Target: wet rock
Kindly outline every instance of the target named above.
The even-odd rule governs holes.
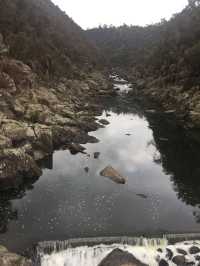
[[[200,252],[200,248],[196,246],[192,246],[191,248],[190,246],[189,253],[192,254],[196,254]]]
[[[119,249],[115,249],[102,260],[98,266],[134,266],[145,266],[145,264],[144,264],[138,260],[131,254],[125,251],[123,251]]]
[[[138,196],[144,199],[147,199],[149,197],[147,195],[139,193],[140,194],[135,194]]]
[[[0,247],[0,265],[3,266],[30,266],[32,265],[31,261],[26,258],[16,254],[12,253],[9,252],[5,247],[1,246]]]
[[[107,166],[107,167],[103,169],[100,173],[101,176],[107,177],[109,178],[116,183],[121,184],[125,184],[126,182],[126,178],[121,175],[111,166]]]
[[[131,134],[127,133],[126,136],[131,136]]]
[[[100,119],[99,122],[100,123],[104,125],[106,125],[111,124],[105,119]]]
[[[87,174],[89,171],[89,167],[85,167],[84,169]]]
[[[168,262],[166,260],[162,259],[161,259],[159,263],[159,266],[169,266]]]
[[[56,125],[51,128],[52,129],[52,133],[53,143],[54,148],[58,147],[67,143],[69,143],[73,141],[75,137],[76,136],[80,134],[76,131],[78,130],[74,130],[68,127],[63,127]]]
[[[196,255],[195,258],[195,260],[200,261],[200,255]]]
[[[171,260],[173,256],[173,252],[168,248],[166,248],[166,253],[167,251],[166,257],[170,260]]]
[[[95,152],[94,154],[94,158],[97,159],[99,158],[100,154],[100,152]]]
[[[187,252],[185,250],[178,248],[176,249],[178,253],[186,256],[187,254]]]
[[[87,149],[79,144],[75,143],[72,143],[68,145],[68,147],[71,153],[74,155],[78,153],[84,153],[84,150]]]
[[[173,256],[172,262],[177,265],[180,266],[186,265],[185,264],[186,261],[185,256],[179,255],[178,255],[174,257]]]
[[[186,261],[185,266],[190,266],[195,265],[195,262],[191,261],[192,262],[187,262]]]
[[[53,149],[53,136],[52,131],[50,127],[44,125],[36,124],[33,128],[34,133],[35,137],[35,139],[33,142],[33,146],[35,150],[40,150],[47,154],[45,155],[52,153]]]
[[[41,175],[41,171],[33,159],[30,155],[26,154],[22,148],[17,148],[19,149],[8,149],[0,150],[0,182],[5,180],[7,179],[11,180],[18,177],[23,178],[29,178],[38,177]]]
[[[162,253],[163,251],[160,247],[159,249],[158,247],[157,252]]]

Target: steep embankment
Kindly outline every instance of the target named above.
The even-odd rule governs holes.
[[[66,74],[69,76],[74,73],[77,75],[80,69],[85,69],[95,64],[98,58],[97,51],[88,41],[82,29],[70,18],[49,0],[0,0],[0,32],[3,34],[5,42],[9,47],[10,52],[10,56],[22,61],[32,67],[32,69],[41,75],[53,76],[57,75]]]
[[[95,114],[99,112],[99,107],[93,104],[95,98],[101,95],[112,93],[112,90],[108,90],[108,82],[94,67],[94,63],[97,62],[98,54],[95,48],[89,43],[80,27],[48,0],[0,0],[0,189],[4,189],[4,185],[9,186],[17,185],[26,179],[41,175],[41,170],[37,162],[52,153],[54,149],[63,145],[74,152],[83,151],[78,144],[96,140],[88,136],[88,131],[95,129],[99,126],[95,121]]]
[[[125,70],[125,72],[134,84],[136,89],[143,94],[150,97],[163,105],[167,110],[172,109],[175,111],[187,127],[200,128],[200,77],[199,73],[200,63],[200,5],[198,0],[189,1],[188,6],[180,13],[173,16],[170,21],[163,20],[161,23],[145,27],[127,26],[122,26],[118,28],[112,27],[107,27],[89,30],[87,33],[91,40],[99,46],[108,59],[108,65]]]

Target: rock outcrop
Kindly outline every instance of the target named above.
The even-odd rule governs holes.
[[[49,83],[40,82],[38,76],[33,72],[31,68],[20,61],[3,56],[0,59],[0,189],[6,184],[14,184],[16,180],[37,177],[42,174],[37,162],[52,154],[54,150],[62,146],[70,149],[72,153],[83,152],[82,147],[78,145],[88,142],[96,142],[96,139],[88,135],[89,131],[95,130],[100,126],[96,121],[95,116],[101,114],[101,109],[99,105],[93,103],[98,96],[111,96],[113,92],[103,75],[97,72],[94,72],[76,79],[72,79],[60,78],[58,81]],[[4,47],[2,35],[0,33],[0,50]]]
[[[14,253],[9,252],[5,247],[1,246],[0,247],[0,265],[3,266],[30,266],[32,265],[30,260]]]

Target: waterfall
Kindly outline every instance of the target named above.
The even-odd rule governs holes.
[[[139,260],[149,265],[155,265],[156,251],[158,247],[162,247],[167,245],[167,239],[163,238],[154,238],[150,239],[141,237],[142,238],[116,237],[111,238],[102,238],[80,239],[70,240],[66,241],[44,242],[40,243],[37,248],[37,255],[39,263],[38,264],[42,266],[97,266],[109,253],[118,248],[124,251],[126,251],[132,254]]]
[[[200,234],[196,233],[197,234],[173,234],[165,235],[161,238],[127,237],[119,237],[97,238],[73,239],[65,241],[51,241],[39,243],[36,250],[36,261],[35,265],[44,266],[98,266],[101,261],[110,253],[114,250],[117,249],[128,252],[141,262],[150,266],[159,265],[157,260],[163,258],[168,260],[167,256],[167,249],[172,249],[174,256],[178,255],[177,248],[183,249],[187,251],[190,261],[195,261],[195,257],[191,255],[190,257],[188,251],[191,246],[195,244],[200,248]],[[162,254],[157,251],[158,247],[162,249]],[[167,261],[169,265],[174,265],[171,261]],[[195,263],[194,265],[199,265]]]

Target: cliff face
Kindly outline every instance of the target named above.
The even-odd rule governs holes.
[[[32,69],[41,75],[59,76],[63,74],[67,74],[69,75],[75,72],[77,74],[79,68],[88,68],[89,65],[92,66],[97,62],[97,51],[89,42],[86,38],[83,30],[70,18],[49,0],[0,0],[0,31],[4,37],[5,43],[9,46],[10,56],[22,61],[32,67]]]

